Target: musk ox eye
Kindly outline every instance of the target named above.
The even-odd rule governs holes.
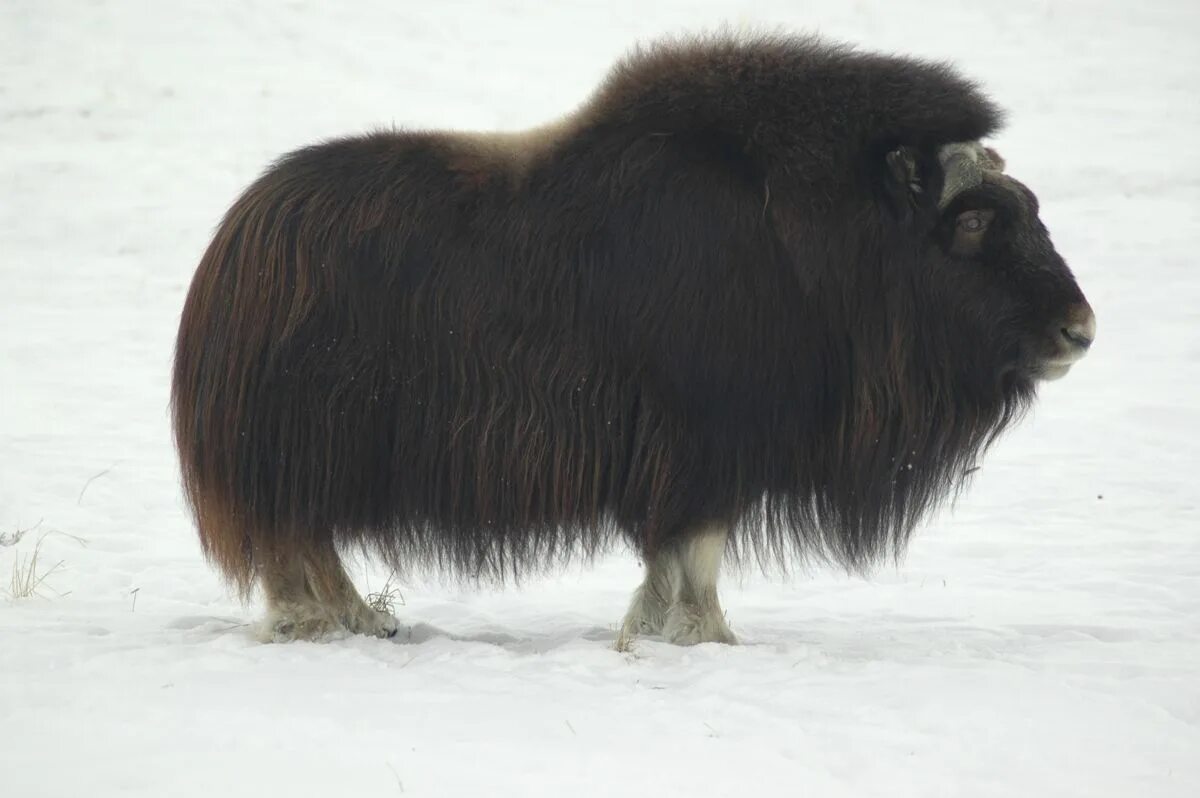
[[[953,239],[950,248],[951,254],[962,257],[970,257],[978,254],[982,247],[984,235],[995,215],[995,211],[989,209],[968,210],[957,216]]]
[[[978,211],[968,211],[959,215],[957,222],[958,228],[968,233],[982,233],[988,226],[991,216],[990,212]]]

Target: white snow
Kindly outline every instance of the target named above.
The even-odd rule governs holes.
[[[102,796],[416,795],[1200,796],[1200,122],[1200,3],[1180,2],[739,2],[437,3],[6,1],[0,7],[0,534],[41,525],[0,552],[0,588],[41,537],[40,569],[59,564],[32,599],[0,601],[0,793],[7,798]],[[995,142],[1013,171],[1039,192],[1045,218],[1099,315],[1094,352],[1066,378],[1045,388],[1036,413],[991,454],[969,495],[918,535],[905,562],[863,581],[827,571],[728,580],[723,599],[743,646],[683,649],[643,640],[631,656],[612,651],[614,628],[639,577],[628,552],[511,590],[475,592],[434,584],[405,584],[399,641],[352,638],[323,644],[259,645],[246,627],[262,610],[236,604],[204,561],[181,501],[166,412],[171,345],[185,289],[213,226],[238,192],[275,155],[320,138],[385,125],[517,130],[571,110],[629,44],[662,33],[721,25],[818,30],[872,48],[953,59],[1011,110],[1009,129]],[[362,564],[359,585],[378,590],[386,574]]]

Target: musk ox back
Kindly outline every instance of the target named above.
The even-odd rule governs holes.
[[[1038,379],[1060,376],[1091,344],[1095,318],[1039,221],[1034,195],[1004,172],[999,156],[975,143],[998,127],[998,111],[948,67],[788,38],[717,39],[658,45],[627,57],[579,112],[552,126],[515,136],[391,131],[326,142],[285,156],[248,188],[227,213],[199,266],[183,309],[174,370],[172,412],[184,483],[206,554],[244,594],[260,582],[269,603],[269,638],[316,637],[340,628],[388,636],[397,621],[364,605],[340,565],[338,550],[362,544],[399,569],[428,565],[471,578],[499,580],[625,540],[643,556],[648,570],[625,619],[624,633],[660,633],[673,642],[734,641],[717,602],[716,579],[723,556],[819,557],[856,569],[899,550],[920,518],[965,479],[983,448],[1030,402]]]

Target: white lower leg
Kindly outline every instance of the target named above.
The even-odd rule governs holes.
[[[398,620],[389,613],[374,609],[363,600],[346,573],[339,558],[306,565],[307,580],[310,588],[321,602],[344,628],[354,633],[381,637],[393,637],[399,628]]]
[[[382,637],[392,637],[400,626],[391,614],[374,610],[364,602],[345,573],[335,549],[330,545],[271,562],[260,573],[268,605],[268,612],[262,637],[267,641],[282,642],[299,639],[315,640],[343,630]]]
[[[679,580],[678,563],[673,552],[662,554],[647,562],[645,580],[636,590],[622,625],[622,638],[629,638],[645,634],[658,634],[662,632],[667,612],[674,601]]]
[[[682,645],[690,645],[703,642],[737,643],[736,638],[728,627],[718,596],[717,583],[729,530],[726,525],[711,524],[700,530],[682,544],[675,555],[680,576],[673,602],[667,612],[662,631],[665,638],[670,642]]]
[[[266,642],[289,642],[295,640],[318,640],[343,629],[334,617],[318,604],[312,601],[271,600],[268,606],[268,612],[262,630],[261,638]]]
[[[260,574],[267,604],[267,616],[263,625],[261,637],[265,642],[286,642],[299,639],[314,640],[339,630],[340,626],[332,615],[313,594],[308,585],[302,560],[297,557],[279,559],[264,567]]]

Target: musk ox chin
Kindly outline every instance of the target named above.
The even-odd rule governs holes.
[[[624,634],[660,634],[673,643],[734,642],[715,590],[722,560],[816,558],[857,570],[899,552],[919,520],[962,482],[983,450],[1031,402],[1038,381],[1061,376],[1086,352],[1096,332],[1093,314],[1038,217],[1038,201],[979,140],[995,132],[1000,114],[975,86],[944,65],[864,53],[804,38],[718,38],[650,46],[622,60],[583,108],[557,124],[521,135],[389,131],[325,142],[284,156],[244,192],[224,217],[198,268],[183,309],[173,374],[173,421],[185,489],[207,556],[244,595],[260,584],[269,606],[268,639],[315,638],[340,629],[389,637],[398,622],[364,604],[342,567],[338,550],[362,546],[398,570],[426,567],[472,579],[502,581],[625,541],[641,554],[647,572],[624,621]]]

